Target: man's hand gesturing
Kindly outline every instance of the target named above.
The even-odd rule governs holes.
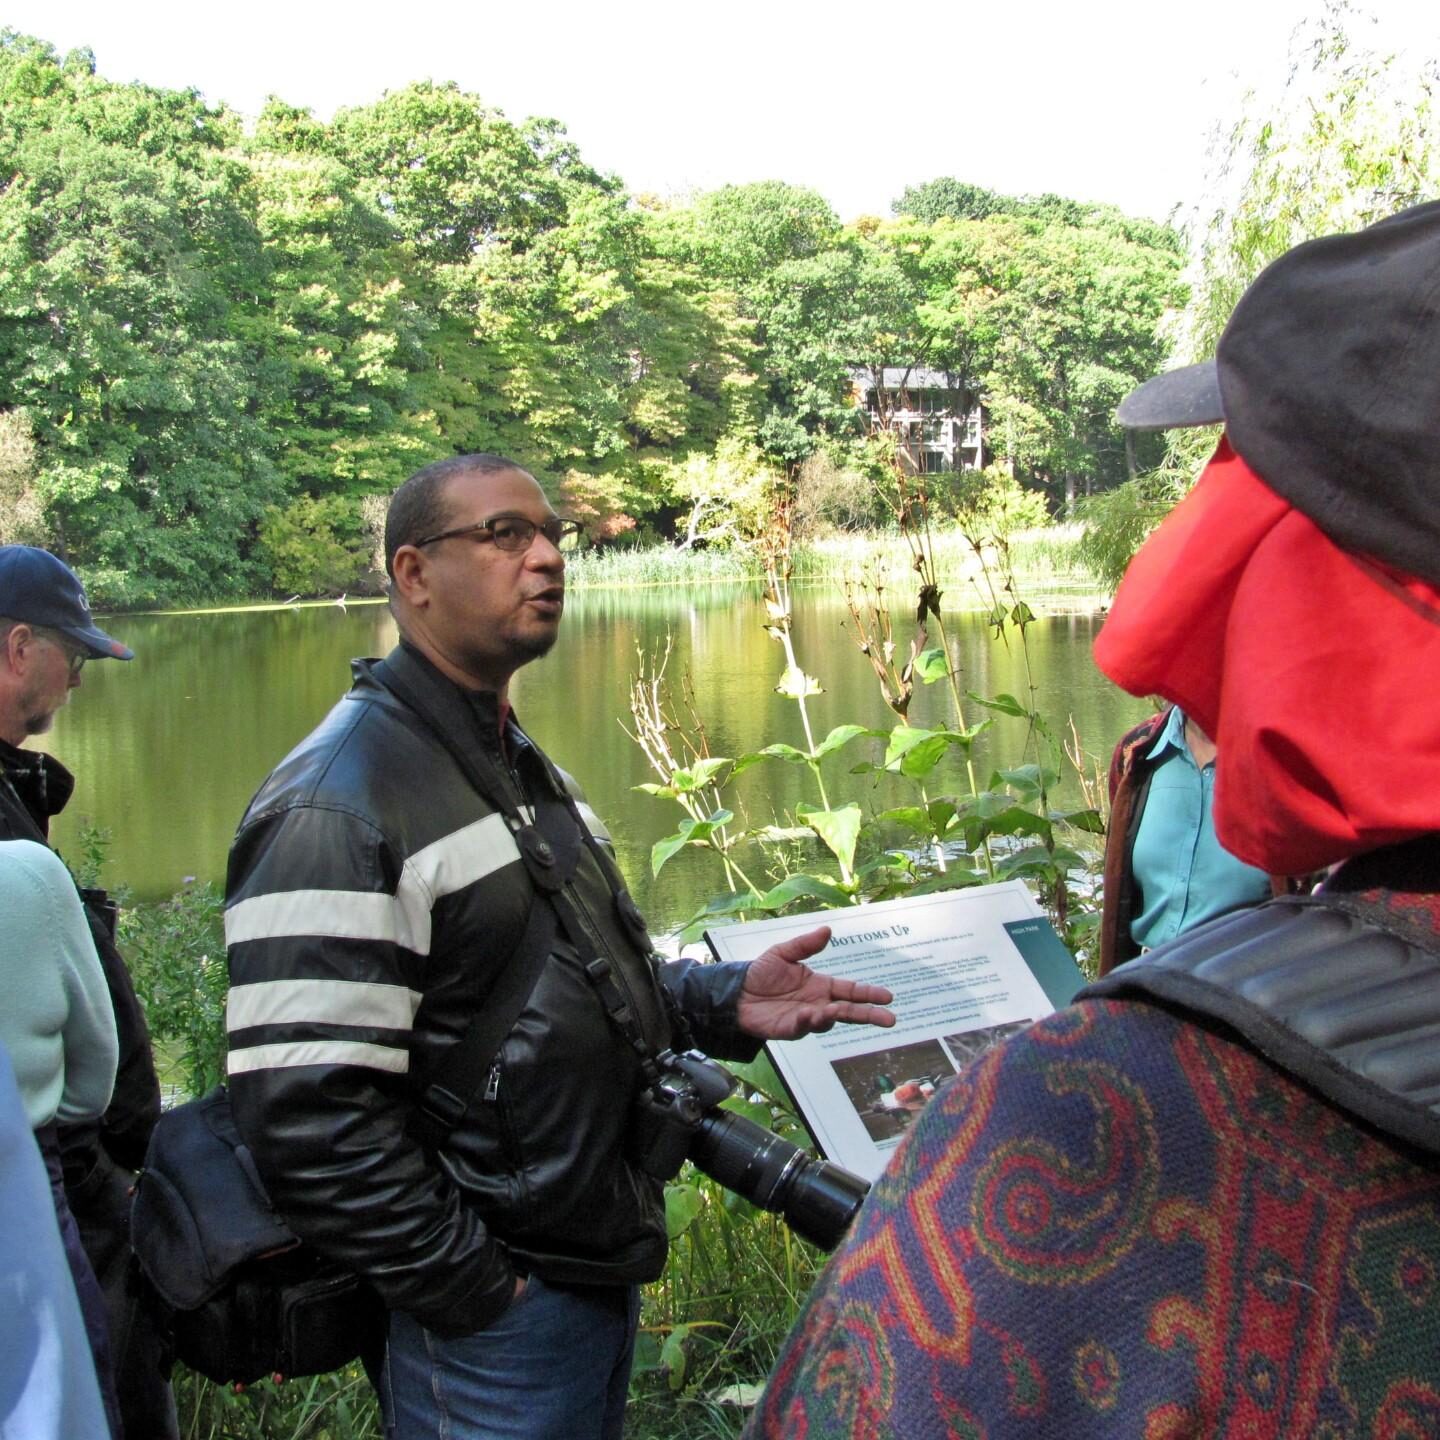
[[[739,1027],[752,1036],[767,1040],[788,1040],[831,1029],[836,1022],[893,1026],[896,1016],[885,1007],[894,997],[886,988],[818,974],[802,962],[823,950],[832,935],[829,927],[822,926],[771,947],[750,964],[739,1001],[738,1014]]]

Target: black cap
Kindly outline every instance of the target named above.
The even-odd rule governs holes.
[[[133,659],[133,651],[95,627],[84,589],[76,574],[58,558],[43,549],[20,545],[0,546],[0,616],[55,630],[81,646],[94,658]]]
[[[1385,561],[1432,584],[1440,584],[1440,201],[1409,209],[1354,234],[1325,237],[1299,245],[1266,267],[1241,297],[1218,344],[1216,359],[1158,376],[1125,397],[1116,419],[1130,429],[1161,429],[1223,422],[1230,445],[1265,483],[1310,518],[1338,545]]]

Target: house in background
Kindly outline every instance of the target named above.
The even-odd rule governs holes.
[[[892,430],[897,437],[899,458],[911,473],[942,473],[983,468],[989,459],[983,410],[979,403],[965,404],[970,394],[957,374],[920,366],[858,368],[851,370],[856,404],[866,413],[873,430]]]

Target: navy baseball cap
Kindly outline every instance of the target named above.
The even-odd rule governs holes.
[[[48,552],[28,545],[0,546],[0,615],[56,631],[84,648],[91,658],[133,659],[133,651],[95,626],[82,582],[66,564]]]

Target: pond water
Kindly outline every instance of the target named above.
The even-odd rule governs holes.
[[[133,664],[94,663],[43,743],[78,774],[77,793],[52,837],[62,852],[73,851],[83,822],[111,830],[104,880],[141,900],[163,899],[191,879],[223,880],[227,847],[250,795],[280,757],[318,721],[348,685],[350,657],[384,655],[396,638],[384,605],[352,604],[195,614],[119,617],[103,623],[137,652]],[[657,932],[675,927],[724,885],[715,862],[698,850],[684,850],[653,882],[649,856],[652,843],[673,831],[682,811],[633,788],[655,778],[627,733],[629,688],[639,653],[673,640],[669,676],[676,685],[688,669],[714,755],[736,755],[778,741],[804,746],[796,705],[773,692],[782,672],[782,649],[766,635],[758,589],[732,586],[698,590],[584,590],[569,596],[563,635],[550,656],[518,673],[511,692],[521,722],[560,764],[577,776],[614,836],[623,870]],[[1042,711],[1058,730],[1072,717],[1087,750],[1107,758],[1114,739],[1149,707],[1105,682],[1089,657],[1099,617],[1073,613],[1042,619],[1029,632],[1030,659]],[[847,629],[844,602],[832,586],[795,590],[794,642],[801,665],[825,687],[809,704],[817,741],[835,726],[852,722],[889,729],[895,720]],[[1025,695],[1027,681],[1019,647],[998,642],[979,615],[956,615],[946,622],[968,691]],[[736,811],[755,825],[782,820],[798,802],[820,803],[806,767],[769,760],[740,777]],[[879,741],[861,740],[827,760],[825,774],[832,805],[852,799],[876,811],[912,798],[897,781],[852,776],[852,765],[880,758]],[[977,745],[978,776],[1026,761],[1024,725],[1005,718]],[[923,726],[953,718],[946,685],[921,687],[911,707],[911,722]],[[931,794],[965,789],[959,758]],[[1079,785],[1070,777],[1061,798],[1079,803]]]

